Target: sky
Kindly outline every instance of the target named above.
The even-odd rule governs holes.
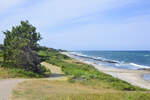
[[[8,29],[10,30],[12,26],[15,26],[19,24],[21,20],[28,20],[33,25],[37,27],[37,31],[40,32],[43,39],[39,42],[40,45],[54,48],[58,49],[73,50],[150,50],[150,45],[149,47],[150,41],[150,0],[0,0],[0,43],[3,43],[4,36],[2,32]]]

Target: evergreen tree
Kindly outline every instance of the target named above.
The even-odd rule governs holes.
[[[4,64],[8,64],[9,63],[13,64],[13,68],[14,67],[22,68],[26,70],[31,71],[38,73],[43,73],[42,68],[40,64],[40,60],[38,56],[35,51],[38,47],[38,42],[41,38],[40,33],[36,32],[36,28],[33,26],[27,21],[21,21],[21,24],[18,26],[14,27],[13,26],[11,31],[7,30],[8,31],[2,32],[5,34],[4,45],[4,60]]]
[[[0,51],[4,49],[4,47],[1,43],[0,46]]]

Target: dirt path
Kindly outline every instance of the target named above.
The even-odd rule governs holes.
[[[0,100],[9,100],[10,94],[11,94],[11,90],[16,87],[16,85],[24,81],[29,80],[67,80],[67,77],[62,73],[64,72],[62,72],[60,67],[54,66],[45,62],[42,62],[44,63],[40,63],[51,70],[51,76],[49,78],[37,79],[4,79],[0,80]]]
[[[8,79],[6,80],[0,80],[0,100],[9,100],[9,96],[11,93],[12,88],[13,88],[19,83],[24,81],[24,79]]]
[[[55,80],[67,80],[67,78],[62,71],[60,67],[55,66],[45,62],[41,63],[43,65],[47,68],[51,70],[51,76],[48,78],[44,78],[42,79]]]

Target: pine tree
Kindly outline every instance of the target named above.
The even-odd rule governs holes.
[[[38,41],[41,40],[41,37],[39,32],[36,32],[36,28],[33,26],[27,21],[21,21],[21,24],[18,26],[14,27],[13,26],[11,31],[7,30],[8,31],[2,32],[5,34],[4,45],[4,64],[6,64],[11,63],[13,67],[21,68],[27,70],[27,71],[31,71],[37,73],[43,73],[42,68],[40,64],[40,60],[38,56],[35,51],[38,47]]]

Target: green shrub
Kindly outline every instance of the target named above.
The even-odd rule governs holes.
[[[3,59],[3,54],[0,50],[0,67],[2,65]]]

